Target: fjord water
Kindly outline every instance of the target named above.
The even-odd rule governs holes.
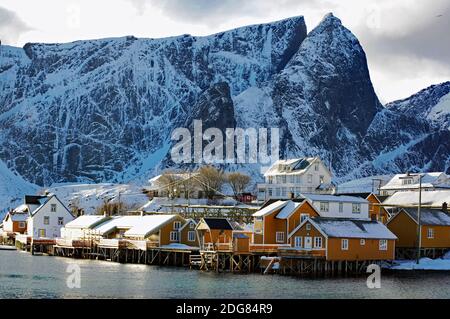
[[[349,278],[303,279],[273,275],[263,276],[258,274],[242,275],[208,273],[180,268],[162,267],[140,265],[120,264],[100,261],[76,260],[65,258],[41,256],[32,256],[27,253],[12,251],[0,251],[0,298],[6,299],[13,298],[276,298],[446,298],[450,298],[450,272],[431,273],[427,272],[406,272],[391,274],[382,274],[381,289],[367,289],[365,277]],[[68,266],[78,264],[81,270],[81,288],[69,289],[66,282],[70,274],[67,272]]]

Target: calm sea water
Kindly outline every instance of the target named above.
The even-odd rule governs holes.
[[[303,279],[273,275],[243,275],[204,273],[194,270],[138,265],[127,265],[108,262],[83,260],[74,260],[66,258],[39,256],[32,256],[27,253],[12,251],[0,251],[0,298],[225,298],[371,298],[450,298],[450,273],[406,272],[382,275],[381,289],[371,290],[366,287],[366,278]],[[68,276],[67,269],[70,264],[79,264],[81,271],[81,288],[69,289],[66,283]]]

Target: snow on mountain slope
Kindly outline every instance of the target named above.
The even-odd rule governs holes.
[[[60,183],[127,183],[131,181],[143,181],[170,165],[171,132],[177,127],[190,127],[195,119],[203,120],[206,126],[256,128],[280,128],[280,157],[320,156],[331,165],[337,182],[344,182],[359,177],[419,170],[450,171],[450,138],[447,97],[450,92],[450,82],[430,87],[405,100],[391,103],[385,108],[380,104],[371,82],[365,53],[357,39],[337,18],[330,14],[308,35],[303,17],[296,17],[272,23],[244,27],[204,37],[186,35],[162,39],[138,39],[132,36],[61,44],[27,44],[23,48],[1,47],[0,67],[0,159],[30,182],[44,186]],[[242,170],[250,173],[256,180],[261,177],[259,164],[227,166],[228,170]]]
[[[441,98],[438,103],[437,105],[433,106],[427,116],[427,119],[431,121],[434,124],[443,127],[447,126],[450,131],[450,93]]]
[[[26,181],[22,178],[11,171],[4,162],[0,160],[0,202],[2,203],[0,209],[0,222],[2,221],[4,216],[8,210],[14,208],[22,203],[25,195],[35,194],[39,187]]]

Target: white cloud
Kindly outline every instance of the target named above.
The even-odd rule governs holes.
[[[2,31],[1,24],[4,19],[0,18],[0,34],[4,43],[22,45],[28,42],[67,42],[82,39],[90,39],[131,35],[139,37],[162,37],[183,34],[205,35],[249,24],[263,23],[299,15],[304,15],[309,30],[316,26],[327,12],[333,12],[359,39],[367,54],[369,66],[375,88],[382,101],[388,101],[408,96],[429,85],[450,79],[450,44],[448,32],[450,28],[449,0],[429,0],[425,1],[411,0],[342,0],[338,1],[326,0],[143,0],[72,0],[68,1],[50,0],[2,0],[2,6],[15,13],[12,33]],[[26,25],[17,18],[17,13],[27,25],[33,26],[33,30],[25,29]]]
[[[21,34],[30,30],[30,28],[19,18],[15,12],[8,10],[4,8],[0,7],[0,39],[3,43],[16,44]]]

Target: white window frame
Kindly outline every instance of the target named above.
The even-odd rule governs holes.
[[[57,210],[57,204],[52,204],[50,205],[51,209],[51,212],[56,212]]]
[[[58,220],[57,221],[59,226],[63,226],[64,224],[64,217],[58,217]]]
[[[294,247],[297,248],[302,248],[303,244],[303,238],[300,236],[296,236],[294,239]]]
[[[379,250],[382,251],[387,251],[388,249],[388,241],[386,239],[383,239],[379,240]]]
[[[349,240],[347,239],[341,239],[341,250],[344,251],[348,251],[349,249]]]
[[[307,223],[309,224],[306,224],[306,230],[311,230],[311,224]]]
[[[173,225],[173,229],[176,231],[178,231],[181,227],[181,222],[179,221],[174,221]]]
[[[195,229],[195,225],[194,222],[190,222],[189,227],[191,229]]]
[[[50,216],[44,216],[43,219],[43,224],[45,225],[49,225],[50,223]]]
[[[323,212],[329,212],[329,204],[331,203],[327,202],[320,202],[320,211]]]
[[[197,241],[196,240],[196,232],[194,231],[188,231],[188,241],[193,242]]]
[[[360,239],[360,244],[361,246],[365,246],[366,242],[365,239]]]
[[[322,237],[314,237],[314,248],[317,249],[321,249],[323,244],[323,240]]]
[[[177,231],[171,231],[170,234],[170,241],[173,242],[178,242],[179,240],[179,232]]]
[[[20,221],[19,224],[19,228],[25,228],[26,227],[26,223],[22,221]]]
[[[428,228],[427,233],[427,239],[434,239],[435,237],[435,233],[434,228]]]
[[[279,243],[284,243],[285,241],[285,233],[283,232],[276,232],[276,242]]]

